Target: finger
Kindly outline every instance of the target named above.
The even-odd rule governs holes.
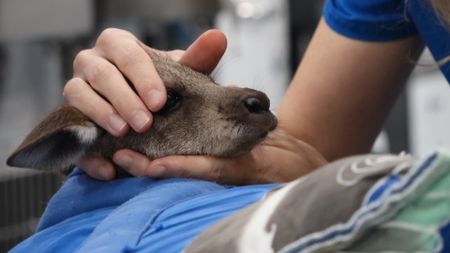
[[[102,159],[96,158],[85,158],[81,160],[80,160],[79,164],[80,168],[84,171],[90,176],[96,179],[101,180],[107,181],[108,180],[112,180],[115,176],[115,172],[114,168],[112,164]]]
[[[88,50],[83,51],[78,54],[74,62],[74,66],[76,73],[89,83],[91,87],[106,98],[126,121],[130,124],[135,131],[142,132],[149,128],[152,122],[152,116],[141,100],[129,85],[121,73],[117,69],[116,67],[106,60],[96,55]]]
[[[111,105],[96,93],[86,82],[79,78],[73,78],[65,85],[63,95],[68,103],[78,109],[84,114],[110,133],[115,136],[120,136],[126,133],[128,129],[128,125],[118,114]]]
[[[104,57],[113,63],[128,80],[130,80],[139,95],[147,106],[152,111],[157,111],[161,109],[166,100],[166,93],[164,84],[155,68],[151,59],[143,47],[143,43],[139,43],[137,39],[132,34],[122,30],[114,29],[107,29],[100,35],[97,41],[96,48],[101,56]]]
[[[195,41],[192,44],[186,51],[183,55],[179,61],[180,63],[190,67],[200,72],[206,73],[208,74],[212,72],[219,62],[225,51],[227,46],[227,42],[226,38],[224,34],[218,30],[212,29],[214,30],[209,30],[204,33]]]
[[[116,152],[113,156],[113,161],[119,166],[125,170],[129,173],[134,176],[142,176],[146,175],[145,172],[150,163],[150,160],[145,156],[134,151],[128,149],[124,149]]]
[[[146,169],[145,174],[149,176],[156,177],[171,177],[196,178],[208,180],[213,181],[223,181],[223,176],[221,166],[221,161],[217,158],[205,156],[170,156],[168,157],[164,157],[153,161]]]

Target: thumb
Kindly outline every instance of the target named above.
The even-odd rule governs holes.
[[[182,64],[190,67],[200,72],[208,74],[212,72],[219,62],[225,51],[227,46],[227,41],[225,35],[221,31],[214,29],[205,32],[196,39],[189,47],[179,61]]]
[[[105,160],[97,158],[83,158],[77,163],[82,170],[91,177],[95,178],[96,179],[105,181],[112,180],[116,175],[113,165]]]

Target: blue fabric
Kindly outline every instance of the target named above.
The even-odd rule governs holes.
[[[450,222],[440,230],[440,234],[443,239],[444,244],[442,249],[441,253],[450,253]]]
[[[367,206],[385,197],[385,194],[389,194],[389,191],[394,188],[398,185],[402,183],[402,176],[394,174],[390,174],[386,176],[383,181],[382,179],[382,184],[380,184],[375,187],[373,187],[367,195],[363,205]],[[412,181],[417,177],[424,171],[429,168],[432,163],[437,157],[437,153],[434,153],[428,157],[418,169],[417,173],[413,175],[411,180],[401,188],[395,191],[403,191],[406,186],[407,188]]]
[[[267,191],[277,186],[276,184],[238,187],[225,186],[205,181],[189,179],[173,179],[155,180],[148,178],[128,178],[106,182],[96,181],[77,170],[68,179],[63,186],[50,201],[35,234],[14,248],[11,252],[136,252],[179,252],[205,228],[209,225],[238,210],[261,199]]]
[[[419,35],[430,50],[436,60],[442,59],[450,54],[450,32],[437,17],[427,0],[420,0],[327,0],[324,9],[323,16],[329,26],[338,33],[347,37],[359,40],[372,41],[387,41],[404,38],[414,35]],[[450,83],[450,64],[448,63],[441,66],[441,70]]]

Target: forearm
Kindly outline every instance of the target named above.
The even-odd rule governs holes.
[[[322,20],[299,67],[290,87],[278,111],[280,122],[280,127],[296,137],[309,143],[318,149],[327,159],[332,160],[344,156],[369,151],[373,142],[376,137],[389,110],[394,103],[413,67],[411,60],[416,60],[423,46],[418,38],[411,38],[389,42],[362,42],[349,39],[335,33]]]

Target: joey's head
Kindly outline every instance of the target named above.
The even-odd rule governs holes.
[[[162,110],[154,115],[154,121],[151,129],[143,135],[152,136],[147,139],[151,142],[147,147],[149,155],[154,152],[156,157],[174,154],[203,154],[226,157],[237,156],[249,151],[255,145],[261,141],[268,133],[276,127],[277,122],[275,116],[269,111],[270,101],[264,93],[251,89],[219,86],[208,76],[194,71],[178,63],[164,59],[155,60],[155,65],[166,86],[168,96],[167,101]]]
[[[154,114],[154,120],[151,128],[144,133],[138,133],[131,131],[123,137],[118,138],[108,134],[74,107],[66,106],[58,109],[51,113],[41,122],[36,126],[9,158],[7,163],[11,166],[24,167],[51,170],[60,170],[71,166],[82,156],[98,156],[109,159],[116,150],[123,148],[133,149],[142,153],[153,159],[169,155],[210,155],[222,157],[231,157],[240,155],[248,151],[276,127],[277,121],[275,117],[269,110],[269,100],[264,93],[251,89],[219,86],[209,77],[173,61],[156,55],[152,57],[157,71],[166,85],[167,93],[167,101],[163,109]]]

